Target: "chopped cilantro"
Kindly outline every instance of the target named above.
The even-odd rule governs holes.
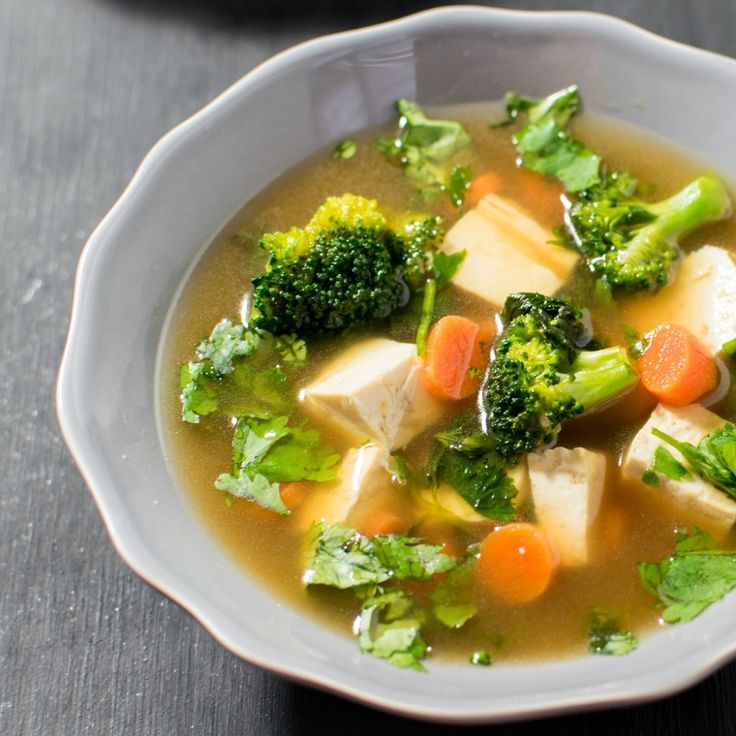
[[[358,145],[356,141],[352,139],[346,139],[337,144],[334,150],[332,157],[338,159],[348,160],[354,157],[358,151]]]
[[[449,283],[461,265],[467,254],[466,250],[459,251],[455,253],[448,254],[443,251],[439,250],[434,253],[433,260],[433,268],[436,274],[437,288],[440,289]]]
[[[383,659],[397,667],[425,671],[421,661],[426,656],[427,646],[420,634],[423,618],[413,598],[405,592],[397,590],[383,591],[365,601],[359,616],[358,634],[361,651]]]
[[[288,416],[263,418],[247,416],[238,418],[233,437],[233,465],[231,473],[222,473],[215,482],[215,487],[236,497],[244,498],[283,515],[290,513],[280,498],[279,487],[280,482],[306,480],[323,481],[335,478],[334,466],[340,458],[331,449],[319,446],[320,434],[315,430],[288,426]]]
[[[736,553],[717,549],[714,540],[706,533],[696,527],[690,535],[680,531],[673,555],[658,563],[638,563],[638,569],[643,587],[649,592],[658,597],[664,606],[662,618],[669,623],[690,621],[712,604],[719,600],[736,587]]]
[[[276,338],[275,347],[282,360],[293,367],[303,367],[307,362],[307,346],[304,340],[292,335],[286,335]]]
[[[736,428],[732,423],[727,423],[702,438],[697,447],[691,443],[679,441],[656,428],[652,429],[653,434],[677,449],[682,455],[691,469],[707,481],[732,496],[736,497]]]
[[[424,544],[418,539],[393,535],[378,535],[371,540],[352,529],[341,524],[320,524],[315,525],[313,532],[311,563],[303,578],[306,585],[324,585],[345,589],[371,584],[379,584],[391,579],[402,580],[406,579],[425,580],[441,572],[447,572],[455,566],[453,559],[441,551],[443,546]]]
[[[660,481],[658,473],[662,474],[675,481],[691,479],[692,475],[665,447],[659,446],[656,450],[652,466],[644,472],[642,479],[645,483],[653,487],[660,487]]]
[[[481,666],[489,666],[493,663],[490,655],[487,651],[483,650],[477,650],[471,654],[469,660],[471,664]]]
[[[394,469],[393,476],[395,481],[403,485],[407,484],[411,480],[412,474],[411,469],[403,455],[395,453],[392,456],[394,463]]]
[[[629,631],[621,630],[617,619],[603,610],[595,609],[589,619],[589,626],[588,645],[591,652],[595,654],[620,656],[628,654],[637,648],[638,642],[636,635]]]
[[[206,379],[208,378],[206,364],[192,362],[181,365],[180,380],[182,412],[182,419],[190,423],[199,423],[201,416],[206,416],[217,409],[218,404],[215,394]]]
[[[447,182],[447,191],[451,204],[456,208],[461,207],[464,203],[467,190],[471,182],[471,172],[469,166],[461,166],[459,165],[454,167]]]
[[[449,628],[460,628],[477,613],[477,607],[474,601],[474,572],[475,558],[474,554],[469,554],[432,590],[431,599],[435,618]]]

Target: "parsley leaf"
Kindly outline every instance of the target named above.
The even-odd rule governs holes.
[[[659,487],[660,480],[657,474],[660,473],[675,481],[691,479],[692,475],[665,447],[660,446],[656,449],[653,464],[643,473],[642,480],[647,484],[654,487]]]
[[[706,533],[696,528],[691,535],[680,535],[673,555],[659,563],[641,563],[637,565],[643,587],[649,592],[658,597],[665,607],[661,618],[669,623],[690,621],[713,603],[719,600],[736,587],[736,553],[716,549],[713,539]]]
[[[420,660],[426,655],[427,647],[420,634],[423,618],[412,597],[401,590],[392,590],[388,592],[381,592],[367,600],[364,604],[359,616],[358,633],[361,650],[401,668],[409,668],[419,671],[426,671]]]
[[[448,628],[460,628],[477,613],[477,607],[474,601],[473,593],[475,580],[474,575],[475,558],[474,554],[469,554],[432,590],[431,597],[434,617]]]
[[[305,340],[299,338],[293,335],[285,335],[276,338],[275,347],[282,360],[293,367],[303,367],[307,362],[307,346]]]
[[[217,410],[218,403],[214,392],[207,382],[207,365],[200,363],[190,362],[181,366],[180,379],[182,414],[182,419],[190,423],[199,423],[201,416],[205,416]]]
[[[231,473],[222,473],[215,482],[216,488],[238,497],[244,498],[283,515],[290,513],[279,496],[279,482],[307,480],[322,481],[333,479],[336,474],[333,468],[340,456],[327,448],[318,446],[320,435],[316,430],[288,427],[288,416],[262,418],[251,416],[237,418],[233,439],[232,452],[233,464]]]
[[[448,254],[440,250],[433,255],[433,268],[436,274],[437,289],[440,289],[449,283],[461,265],[467,254],[466,249],[452,254]]]
[[[311,563],[303,578],[307,585],[326,585],[339,588],[352,588],[368,584],[379,584],[392,578],[398,580],[410,579],[417,580],[426,580],[438,573],[451,570],[455,564],[453,559],[441,551],[443,546],[424,544],[419,539],[392,535],[378,535],[371,540],[352,529],[339,523],[331,524],[320,523],[314,527]]]
[[[636,635],[629,631],[622,631],[616,618],[603,610],[595,609],[589,619],[589,628],[588,645],[591,652],[595,654],[620,656],[628,654],[637,648],[638,642]]]
[[[656,428],[652,429],[653,434],[677,449],[682,455],[692,469],[707,481],[732,496],[736,497],[736,428],[732,423],[728,423],[702,438],[697,447],[691,443],[678,441]]]

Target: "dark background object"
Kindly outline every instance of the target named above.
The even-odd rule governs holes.
[[[0,344],[3,358],[0,373],[0,574],[0,734],[7,736],[105,734],[253,736],[350,732],[445,734],[461,730],[398,719],[286,681],[246,664],[224,650],[190,616],[134,575],[116,555],[89,494],[60,437],[54,411],[54,381],[68,321],[74,271],[84,240],[119,195],[148,148],[164,133],[266,57],[308,37],[396,17],[431,5],[419,2],[313,2],[296,5],[266,0],[258,7],[250,0],[0,0]],[[713,736],[736,734],[736,663],[679,696],[648,705],[487,729],[499,734],[533,733],[557,726],[575,734],[706,734]],[[562,3],[506,0],[505,6],[520,9],[587,9],[613,13],[668,37],[736,56],[736,5],[730,0],[593,0]]]

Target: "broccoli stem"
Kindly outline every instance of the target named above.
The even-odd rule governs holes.
[[[720,180],[712,174],[706,174],[699,177],[673,196],[653,205],[646,205],[647,209],[656,215],[656,219],[640,229],[623,250],[619,251],[619,260],[622,264],[633,265],[629,262],[637,259],[643,254],[649,254],[652,249],[659,249],[658,243],[662,241],[674,244],[681,238],[705,223],[724,218],[730,214],[731,205],[729,196]]]
[[[619,346],[594,351],[582,351],[571,366],[570,374],[573,380],[556,384],[554,388],[562,393],[574,398],[586,413],[600,407],[612,398],[618,397],[625,391],[636,386],[638,378],[624,349]]]

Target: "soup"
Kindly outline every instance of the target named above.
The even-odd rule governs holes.
[[[346,633],[356,632],[361,649],[399,666],[423,669],[426,655],[480,664],[633,651],[639,635],[667,621],[687,620],[728,591],[734,546],[736,444],[725,421],[736,417],[728,341],[736,336],[731,250],[736,235],[727,196],[719,181],[671,145],[612,120],[582,116],[570,127],[578,92],[573,87],[538,103],[510,97],[511,126],[490,127],[504,115],[499,104],[442,110],[441,121],[404,102],[400,126],[370,130],[293,168],[255,197],[209,247],[183,289],[165,345],[163,411],[174,470],[201,517],[231,555],[282,600]],[[708,590],[683,591],[677,576],[707,564]]]

